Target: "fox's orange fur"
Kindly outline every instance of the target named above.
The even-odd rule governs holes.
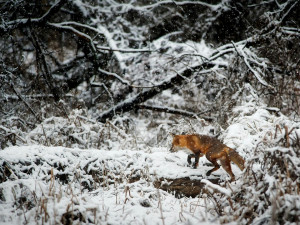
[[[191,163],[191,158],[195,158],[194,168],[197,168],[199,160],[199,157],[205,155],[208,160],[213,163],[215,167],[207,172],[207,177],[213,172],[219,169],[220,167],[216,160],[219,160],[221,165],[224,169],[231,177],[231,181],[235,181],[235,177],[231,169],[230,161],[234,162],[242,171],[244,168],[244,159],[233,149],[227,146],[220,141],[216,138],[205,135],[192,134],[190,135],[174,135],[171,150],[171,152],[175,152],[183,150],[189,154],[187,160],[190,165]]]

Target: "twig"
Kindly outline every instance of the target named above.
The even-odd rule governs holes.
[[[157,192],[159,200],[158,204],[160,211],[162,222],[163,225],[165,225],[165,222],[163,214],[162,205],[161,200],[161,196],[158,188],[157,191]]]
[[[103,74],[109,76],[116,78],[118,80],[123,84],[128,85],[126,86],[131,86],[128,80],[124,79],[119,75],[115,73],[109,72],[99,68],[98,71]]]
[[[113,48],[101,46],[97,45],[96,48],[100,50],[109,51],[113,51],[111,52],[117,51],[115,52],[130,53],[145,53],[154,52],[157,50],[141,49],[127,49]]]
[[[50,147],[49,141],[44,128],[43,124],[41,123],[42,130],[45,137],[45,139],[48,147],[49,145]]]
[[[36,113],[29,104],[29,103],[25,101],[25,100],[19,92],[15,89],[14,84],[12,80],[10,80],[10,85],[14,92],[18,97],[25,105],[34,116],[37,120],[39,122],[41,122],[41,120]]]
[[[113,129],[124,139],[126,139],[126,137],[123,133],[122,135],[121,133],[117,127],[113,124],[111,122],[107,121],[107,124]]]
[[[134,198],[131,196],[130,189],[127,185],[124,190],[125,194],[125,198],[124,203],[125,205],[126,203],[129,199],[127,196],[127,192],[129,196],[129,197]]]
[[[112,94],[104,83],[91,83],[91,85],[90,83],[91,87],[99,87],[104,88],[105,92],[107,93],[111,100],[113,106],[114,105],[115,105],[113,96]],[[96,104],[95,103],[97,100],[98,99],[102,97],[102,94],[97,95],[95,98],[92,99],[92,104]]]
[[[238,55],[239,56],[242,58],[244,58],[242,56],[237,49],[235,44],[232,40],[231,42],[234,48]]]
[[[299,0],[297,0],[294,4],[290,5],[292,6],[290,7],[289,8],[284,14],[280,20],[280,24],[282,24],[284,22],[288,15],[291,11],[299,2]],[[288,1],[286,4],[285,8],[283,10],[289,6],[289,2],[290,3],[293,1]]]
[[[277,131],[279,130],[281,134],[282,132],[282,131],[279,125],[277,124],[276,126],[274,138],[275,140],[277,137]]]
[[[290,146],[290,140],[289,135],[288,128],[285,124],[284,129],[285,127],[285,133],[286,143],[286,147],[289,148]]]
[[[181,58],[187,56],[198,56],[203,60],[201,61],[207,60],[205,61],[209,61],[209,57],[208,59],[207,57],[202,55],[203,54],[193,53],[185,53],[179,56],[179,58]]]

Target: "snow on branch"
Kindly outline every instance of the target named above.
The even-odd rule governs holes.
[[[181,6],[188,5],[198,5],[210,8],[210,9],[215,11],[222,7],[224,7],[223,2],[223,0],[221,3],[214,5],[215,4],[210,4],[206,2],[200,1],[180,1],[167,0],[163,1],[160,1],[156,3],[153,4],[140,7],[137,8],[146,9],[153,9],[164,5],[168,6],[169,5]]]
[[[58,23],[46,23],[49,25],[58,29],[67,30],[71,31],[73,33],[82,39],[84,39],[90,42],[90,43],[92,47],[94,52],[96,52],[96,47],[95,49],[94,43],[91,37],[85,33],[82,32],[78,30],[72,26],[64,25],[62,25]]]
[[[140,109],[144,109],[151,110],[159,112],[163,112],[168,113],[180,115],[193,118],[198,118],[198,116],[207,112],[211,110],[207,110],[199,113],[196,113],[184,110],[172,108],[171,107],[153,106],[141,104],[141,105],[136,106]],[[209,117],[202,117],[208,121],[212,121],[213,119]]]
[[[232,44],[237,52],[239,56],[241,56],[242,57],[244,62],[248,68],[254,75],[261,84],[267,87],[274,89],[274,87],[269,84],[265,81],[261,75],[261,72],[253,67],[250,63],[251,62],[256,64],[257,65],[261,66],[266,67],[266,64],[264,63],[259,62],[259,58],[252,52],[248,51],[248,49],[240,45],[241,46],[236,46],[234,42],[232,42]]]
[[[58,12],[63,5],[68,1],[66,0],[59,0],[53,5],[51,7],[44,15],[39,18],[32,18],[34,19],[27,18],[23,19],[19,19],[5,23],[5,26],[0,26],[0,33],[2,34],[6,33],[11,30],[19,28],[23,26],[34,25],[40,25],[44,24],[48,21],[51,16]]]
[[[56,23],[52,23],[53,25],[62,26],[69,26],[71,25],[80,27],[85,28],[86,28],[99,34],[103,35],[103,33],[99,32],[99,30],[93,27],[86,24],[78,23],[80,22],[70,21],[64,21],[66,22]]]
[[[107,51],[112,51],[120,65],[121,70],[122,68],[123,70],[125,66],[123,62],[123,57],[121,53],[134,53],[149,52],[153,52],[153,50],[147,49],[120,49],[117,45],[113,39],[112,35],[106,28],[102,26],[98,26],[98,28],[97,29],[91,26],[71,21],[68,22],[56,23],[47,23],[47,26],[48,25],[55,28],[72,32],[80,38],[85,40],[89,42],[94,52],[98,50]],[[105,47],[100,45],[89,35],[76,29],[74,26],[86,28],[92,31],[96,32],[97,35],[101,35],[104,36],[109,46],[110,47]]]
[[[222,187],[219,185],[215,184],[208,180],[204,179],[203,179],[200,181],[206,185],[206,189],[211,192],[213,193],[215,191],[223,194],[229,197],[231,196],[232,192],[232,191],[227,189],[227,188]]]
[[[212,61],[220,57],[229,53],[231,53],[235,51],[235,47],[236,46],[242,46],[244,48],[245,46],[250,44],[254,42],[255,40],[255,36],[253,36],[241,41],[235,43],[235,45],[234,47],[232,44],[233,43],[230,43],[223,45],[216,49],[216,51],[212,53],[210,59],[209,57],[209,61]]]
[[[121,83],[127,85],[127,86],[131,86],[128,80],[123,79],[122,77],[115,73],[109,72],[99,68],[98,70],[103,74],[105,74],[105,75],[113,77],[120,81]]]
[[[51,99],[55,97],[51,94],[31,94],[29,95],[23,95],[21,96],[25,99],[31,99],[29,100],[36,99]],[[8,102],[22,100],[17,96],[19,95],[5,95],[4,97],[0,98],[0,102]],[[75,97],[71,94],[66,94],[62,97],[68,97],[70,98]]]
[[[284,21],[285,21],[287,17],[295,6],[300,2],[299,0],[291,0],[287,1],[284,5],[284,6],[282,10],[282,16],[280,20],[281,25]]]
[[[299,36],[300,36],[300,30],[299,28],[287,27],[280,27],[281,31],[286,34],[288,35]]]
[[[109,51],[113,51],[125,53],[134,53],[149,52],[153,52],[156,50],[146,49],[130,49],[114,48],[106,47],[98,45],[95,47],[100,50]]]
[[[100,122],[104,122],[108,119],[110,119],[117,114],[126,112],[140,107],[138,105],[144,102],[165,90],[180,85],[188,78],[192,75],[194,71],[198,71],[208,67],[211,68],[219,64],[213,61],[225,55],[233,52],[234,48],[228,44],[223,48],[219,48],[217,52],[215,52],[203,62],[193,67],[186,68],[181,71],[177,72],[169,78],[154,86],[137,94],[130,98],[120,102],[116,105],[101,113],[97,119]],[[241,45],[247,43],[248,39],[240,42]]]
[[[168,7],[173,6],[177,7],[188,6],[202,6],[208,8],[209,8],[213,11],[216,11],[222,8],[225,10],[229,8],[223,3],[227,1],[221,1],[220,3],[216,4],[210,4],[206,2],[202,1],[182,1],[166,0],[162,0],[164,1],[159,1],[152,4],[148,4],[142,5],[137,1],[138,4],[133,4],[129,3],[127,4],[114,2],[109,4],[109,8],[114,8],[110,10],[121,12],[125,12],[130,10],[131,9],[142,11],[150,11],[154,10],[159,7]],[[106,10],[100,9],[104,11]]]

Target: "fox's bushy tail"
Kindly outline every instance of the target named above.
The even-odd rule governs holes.
[[[226,148],[225,151],[227,154],[230,160],[234,163],[242,170],[244,170],[245,166],[244,165],[245,161],[244,160],[235,150],[230,148]]]

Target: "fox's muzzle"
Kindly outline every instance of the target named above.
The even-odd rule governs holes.
[[[174,146],[171,146],[170,151],[171,152],[175,152]]]

